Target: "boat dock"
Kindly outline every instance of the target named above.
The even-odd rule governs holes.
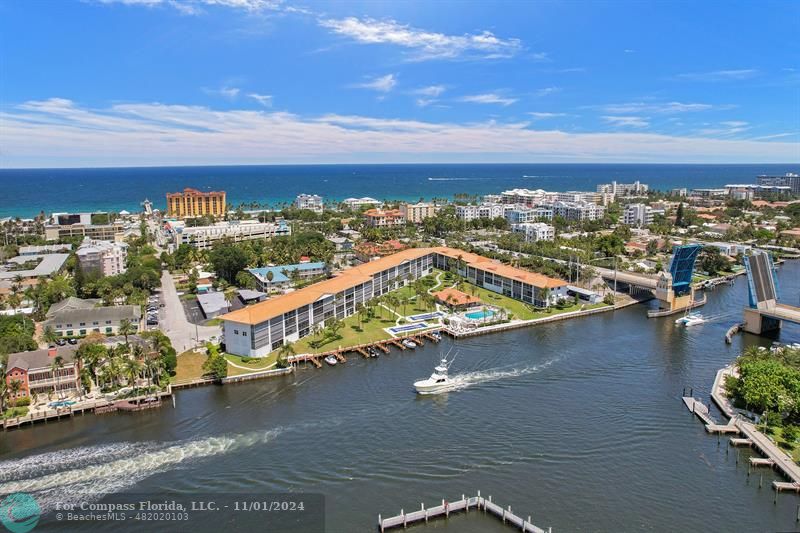
[[[172,395],[172,388],[170,384],[165,391],[161,391],[154,395],[141,396],[124,400],[102,399],[82,402],[65,407],[53,408],[43,411],[36,411],[24,416],[2,420],[2,428],[6,430],[21,427],[25,425],[42,422],[46,423],[89,413],[100,414],[114,412],[119,410],[131,412],[160,407],[163,403],[162,399]]]
[[[800,493],[800,466],[772,440],[759,430],[753,422],[746,418],[734,407],[724,392],[724,378],[728,375],[734,375],[733,367],[726,367],[717,372],[712,388],[711,398],[725,417],[729,418],[728,423],[723,425],[716,422],[709,413],[709,409],[698,399],[684,394],[682,399],[687,408],[704,422],[707,431],[711,433],[730,433],[741,434],[741,437],[732,437],[729,442],[733,446],[750,446],[764,457],[752,457],[749,461],[750,468],[764,466],[771,467],[791,481],[773,481],[772,485],[776,492],[789,491]]]
[[[530,533],[551,533],[551,527],[546,530],[534,525],[531,521],[531,517],[523,518],[513,513],[510,506],[504,507],[493,502],[491,495],[487,498],[482,497],[479,490],[477,496],[465,497],[463,493],[460,500],[450,502],[443,499],[441,504],[426,508],[423,502],[419,510],[407,513],[401,509],[400,514],[395,516],[384,518],[378,514],[378,528],[381,533],[389,529],[401,527],[405,528],[409,525],[421,522],[427,523],[430,519],[443,518],[449,518],[450,513],[461,512],[469,513],[472,508],[476,512],[493,515],[504,523],[520,531]]]
[[[337,358],[338,362],[343,363],[347,361],[345,353],[350,352],[359,354],[365,358],[370,358],[369,351],[373,349],[382,351],[385,354],[389,354],[391,346],[403,351],[410,349],[402,343],[405,340],[410,340],[419,346],[424,346],[426,340],[436,343],[440,341],[443,330],[433,329],[422,332],[402,337],[395,337],[383,340],[355,345],[346,347],[340,347],[334,350],[323,352],[317,354],[309,353],[293,355],[286,358],[289,363],[309,362],[313,364],[318,368],[322,367],[321,360],[331,355]]]

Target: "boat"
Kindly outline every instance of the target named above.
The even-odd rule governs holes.
[[[453,360],[448,361],[445,355],[440,361],[429,378],[417,381],[413,384],[418,394],[430,394],[442,391],[448,389],[452,383],[448,376],[448,370]]]
[[[408,348],[413,349],[417,347],[416,343],[415,343],[409,339],[404,339],[402,342],[403,345]]]
[[[334,355],[330,355],[326,357],[325,356],[324,360],[327,364],[333,366],[337,364],[337,359]]]
[[[431,335],[434,339],[438,341],[441,340],[441,333],[437,331],[435,331],[431,333]]]
[[[699,313],[690,313],[676,320],[675,323],[683,326],[688,327],[701,324],[706,322],[706,319]]]

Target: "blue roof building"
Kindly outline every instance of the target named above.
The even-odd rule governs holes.
[[[254,276],[261,291],[265,291],[272,287],[280,287],[290,285],[292,273],[296,271],[300,278],[310,278],[325,275],[327,271],[325,262],[311,262],[295,264],[264,267],[247,269]],[[267,280],[267,272],[272,272],[272,281]]]

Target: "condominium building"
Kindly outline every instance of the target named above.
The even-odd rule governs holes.
[[[534,190],[526,189],[512,189],[501,193],[501,196],[503,203],[510,204],[515,204],[532,206],[546,202],[555,200],[554,194],[541,189]]]
[[[405,216],[401,210],[397,209],[382,209],[377,208],[373,209],[370,209],[364,212],[365,220],[367,226],[375,228],[389,227],[403,225],[405,224],[406,220]]]
[[[354,314],[358,305],[431,273],[435,268],[456,270],[470,282],[487,289],[538,306],[545,306],[559,298],[566,297],[567,285],[565,281],[511,267],[478,255],[447,247],[409,249],[399,253],[346,270],[337,276],[284,295],[247,307],[222,316],[226,352],[251,357],[263,357],[288,342],[293,342],[308,335],[317,325],[323,325],[332,318],[343,319]]]
[[[615,180],[610,183],[597,185],[597,193],[609,193],[616,196],[639,196],[647,194],[649,186],[638,181],[631,183],[617,183]]]
[[[414,204],[405,204],[401,205],[400,210],[403,214],[407,222],[411,222],[417,224],[421,223],[424,219],[435,216],[437,211],[437,205],[430,203],[425,203],[421,202]]]
[[[390,240],[380,243],[365,242],[363,241],[355,245],[353,249],[356,259],[362,262],[368,262],[397,253],[410,247],[409,246],[397,240]]]
[[[281,236],[287,236],[291,234],[291,227],[283,219],[276,222],[259,222],[254,220],[220,222],[210,226],[203,226],[191,227],[168,222],[166,230],[173,233],[175,247],[185,244],[201,249],[209,248],[222,239],[227,239],[237,242],[248,240],[265,239]]]
[[[137,305],[105,306],[100,305],[100,300],[70,297],[51,306],[47,313],[44,325],[52,327],[57,336],[74,337],[82,337],[91,332],[102,333],[108,335],[116,335],[123,320],[128,320],[136,331],[139,327],[141,319],[141,308]]]
[[[378,206],[382,204],[382,202],[373,198],[369,197],[364,197],[360,198],[348,198],[342,201],[342,204],[346,207],[353,210],[358,210],[364,207],[373,207]]]
[[[725,188],[700,188],[696,189],[692,189],[690,192],[690,196],[702,198],[707,198],[722,197],[726,196],[727,192]]]
[[[515,205],[508,205],[500,203],[484,203],[480,205],[459,205],[455,206],[457,218],[466,222],[480,218],[487,218],[491,219],[498,218],[504,218],[507,212],[515,208]]]
[[[601,219],[605,213],[605,206],[584,202],[571,202],[555,201],[551,206],[554,216],[559,216],[567,220],[590,221]]]
[[[71,395],[79,391],[80,377],[80,368],[75,364],[74,357],[77,346],[66,346],[9,354],[5,377],[6,383],[10,389],[13,381],[19,382],[20,388],[14,399],[35,396],[45,397],[51,393]]]
[[[513,224],[511,228],[513,232],[523,234],[526,242],[547,241],[552,241],[555,237],[555,229],[553,226],[539,222],[526,222],[528,223]]]
[[[113,241],[125,231],[125,224],[121,222],[116,222],[108,224],[88,224],[78,223],[67,225],[61,225],[53,224],[45,227],[45,239],[48,241],[55,241],[77,237],[83,238],[87,237],[94,240]]]
[[[535,214],[533,208],[523,207],[519,207],[506,211],[505,217],[509,224],[519,224],[535,221]]]
[[[670,192],[670,196],[675,196],[684,197],[688,195],[688,189],[686,188],[672,188]]]
[[[85,273],[95,273],[104,276],[111,276],[120,274],[126,272],[126,264],[128,252],[128,244],[123,242],[113,242],[97,240],[93,240],[86,237],[76,252],[77,258],[82,271]]]
[[[786,185],[773,185],[751,184],[730,184],[725,186],[728,196],[735,200],[746,200],[748,201],[766,196],[791,196],[792,192],[791,187]]]
[[[167,193],[166,197],[167,201],[167,216],[181,219],[203,216],[225,217],[226,212],[226,195],[225,191],[217,191],[203,192],[190,188],[186,188],[181,192],[171,193]]]
[[[653,222],[655,215],[664,214],[664,210],[654,209],[647,205],[639,203],[629,204],[625,207],[623,215],[623,223],[630,226],[640,227],[649,225]]]
[[[294,201],[294,206],[298,209],[304,209],[313,211],[317,213],[323,213],[323,199],[320,195],[299,194]]]
[[[761,175],[757,177],[757,182],[759,185],[770,186],[784,186],[789,187],[792,195],[800,195],[800,174],[794,173],[787,173],[784,175]]]

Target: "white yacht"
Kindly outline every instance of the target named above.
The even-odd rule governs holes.
[[[680,318],[675,321],[676,324],[688,327],[701,324],[706,322],[706,319],[699,313],[690,313]]]
[[[448,376],[448,369],[452,361],[448,362],[446,358],[442,358],[439,364],[435,367],[434,371],[429,378],[417,381],[413,384],[418,394],[429,394],[441,391],[449,388],[452,383]]]
[[[326,357],[325,356],[324,360],[328,365],[333,366],[337,364],[337,359],[334,355],[330,355]]]

